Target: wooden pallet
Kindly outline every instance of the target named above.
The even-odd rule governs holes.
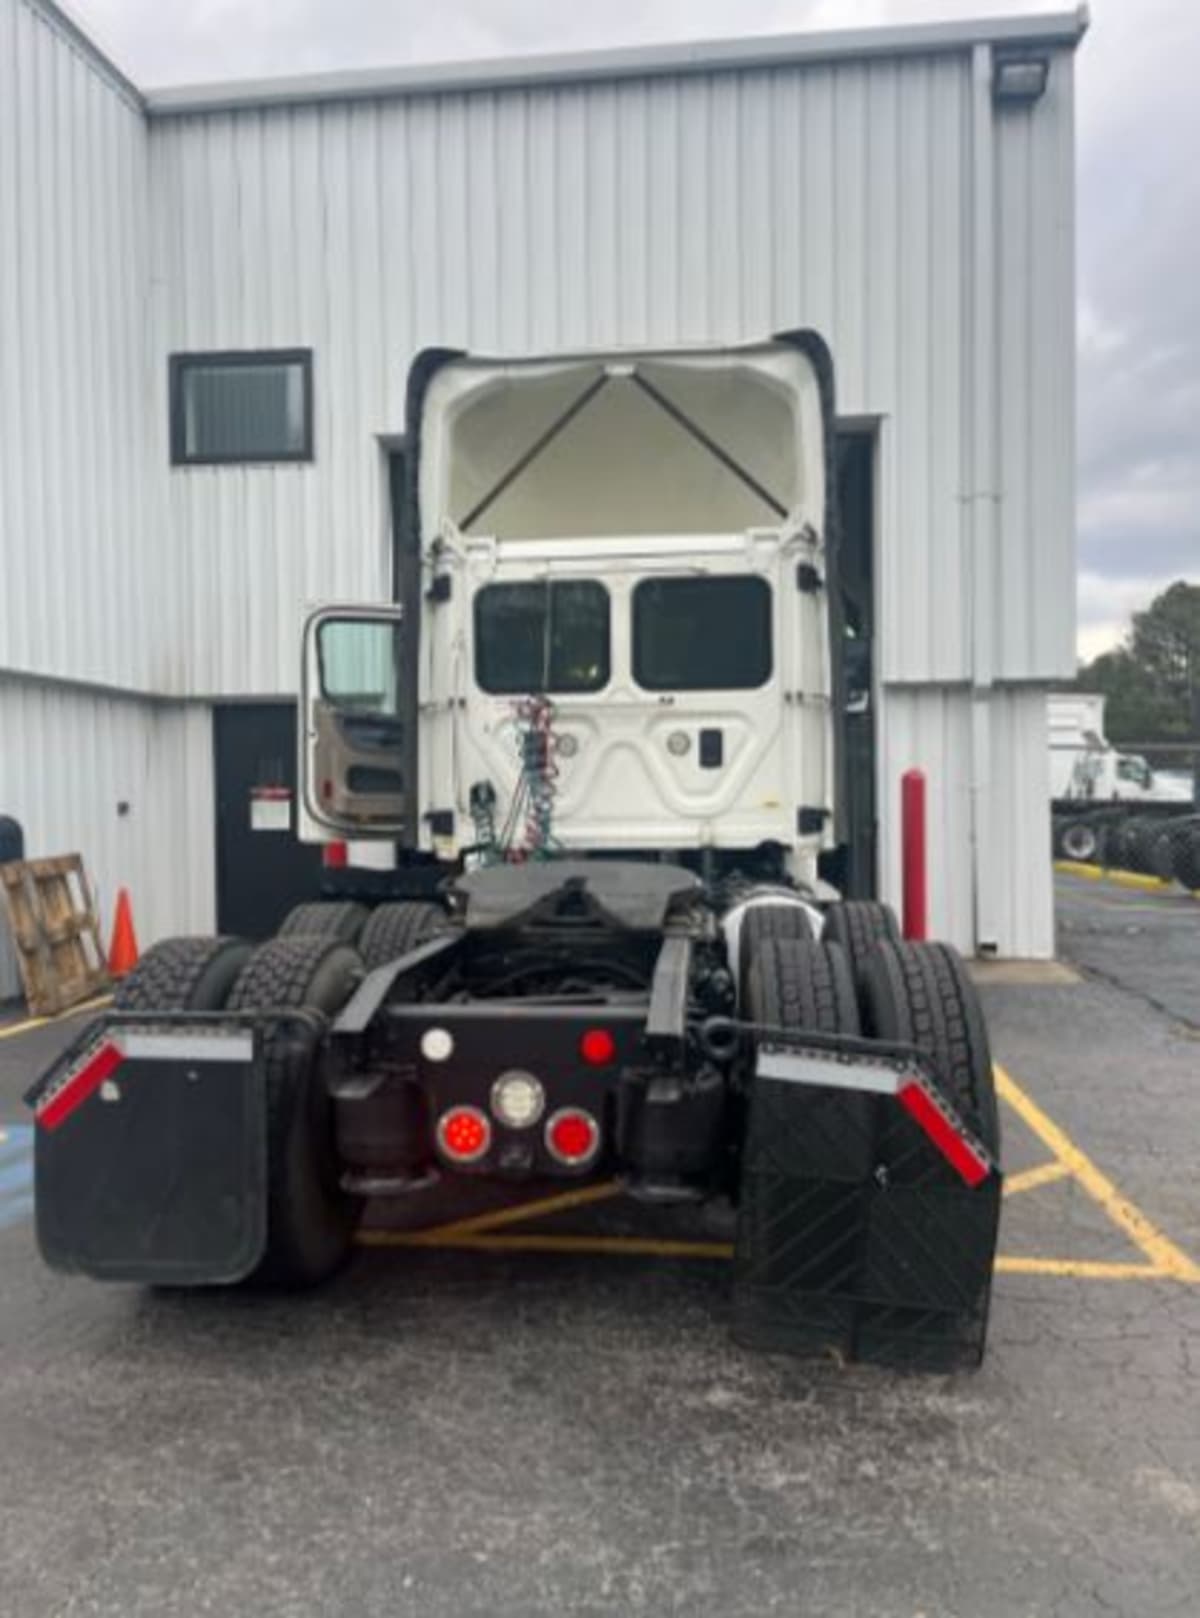
[[[104,992],[110,986],[92,889],[79,854],[0,865],[0,875],[29,1011],[34,1016],[52,1016]]]

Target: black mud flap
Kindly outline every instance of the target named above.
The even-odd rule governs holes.
[[[93,1024],[26,1096],[35,1113],[35,1216],[39,1250],[52,1267],[102,1279],[186,1285],[233,1283],[254,1271],[265,1249],[267,1165],[265,1088],[253,1026],[188,1017],[128,1019],[114,1015]]]
[[[918,1052],[887,1054],[855,1040],[844,1050],[760,1047],[744,1142],[734,1286],[734,1334],[749,1347],[938,1371],[976,1367],[982,1360],[1003,1186],[999,1166],[948,1104]]]

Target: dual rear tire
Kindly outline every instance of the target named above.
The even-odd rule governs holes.
[[[778,937],[762,940],[749,963],[744,996],[745,1013],[752,1022],[788,1032],[859,1036],[915,1047],[928,1057],[944,1095],[994,1158],[999,1154],[1000,1132],[990,1047],[978,994],[957,951],[945,944],[907,942],[891,935],[895,918],[871,917],[868,925],[879,929],[872,940],[863,926],[847,950],[850,931],[841,921],[819,941]]]
[[[267,1245],[252,1281],[295,1287],[314,1285],[332,1275],[347,1260],[362,1204],[340,1189],[330,1100],[316,1059],[325,1021],[344,1005],[364,973],[358,952],[335,937],[292,932],[254,948],[238,939],[170,938],[149,950],[114,995],[115,1010],[145,1012],[253,1012],[258,1014],[267,1112]]]
[[[810,1085],[769,1069],[749,1079],[740,1166],[733,1305],[736,1336],[749,1347],[806,1354],[827,1353],[915,1368],[947,1370],[978,1365],[984,1351],[1001,1188],[995,1175],[970,1188],[960,1183],[898,1105],[864,1087],[842,1087],[834,1075]],[[854,967],[837,924],[830,940],[768,939],[757,950],[747,973],[743,1006],[765,1046],[795,1034],[869,1037],[918,1049],[927,1059],[941,1096],[997,1162],[1000,1142],[990,1051],[976,991],[958,954],[946,945],[860,938]]]

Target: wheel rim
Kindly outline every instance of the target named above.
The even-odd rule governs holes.
[[[1076,825],[1068,828],[1063,835],[1063,846],[1069,857],[1081,861],[1090,861],[1096,853],[1097,840],[1095,833],[1091,828]]]

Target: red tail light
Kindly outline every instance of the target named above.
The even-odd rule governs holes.
[[[589,1114],[581,1109],[567,1108],[554,1113],[548,1121],[545,1130],[546,1147],[553,1158],[563,1166],[575,1168],[584,1166],[595,1157],[599,1149],[601,1137],[598,1122]]]
[[[485,1156],[491,1144],[492,1126],[486,1115],[478,1109],[470,1106],[458,1106],[450,1109],[441,1115],[437,1125],[437,1142],[442,1155],[452,1162],[469,1163],[477,1161]]]
[[[601,1028],[590,1028],[582,1034],[579,1047],[581,1059],[589,1066],[600,1067],[610,1065],[615,1059],[617,1050],[615,1038],[609,1030]]]
[[[333,841],[324,845],[323,852],[323,866],[328,869],[336,869],[345,868],[348,864],[348,844],[344,841]]]

